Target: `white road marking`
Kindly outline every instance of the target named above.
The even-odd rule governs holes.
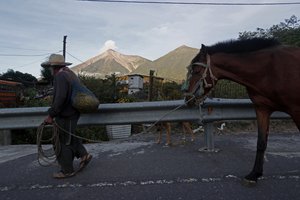
[[[88,151],[94,155],[98,155],[104,152],[113,152],[108,156],[112,157],[121,155],[127,151],[133,150],[142,147],[150,146],[154,144],[154,142],[132,142],[122,141],[122,143],[121,143],[117,141],[109,141],[111,142],[106,142],[94,144],[86,144],[85,146],[88,150]],[[37,154],[37,146],[35,145],[9,145],[7,146],[0,146],[0,164],[33,154]],[[52,145],[44,145],[44,149],[48,149],[52,148]],[[140,150],[142,151],[137,152],[137,154],[143,154],[145,150]]]
[[[134,181],[130,180],[122,182],[103,182],[87,184],[73,183],[68,183],[53,185],[41,185],[39,184],[23,186],[0,186],[0,192],[5,192],[15,190],[31,190],[40,189],[38,190],[44,189],[44,190],[48,189],[79,188],[83,187],[90,188],[94,188],[117,187],[123,187],[138,186],[159,185],[182,184],[205,183],[212,183],[226,181],[226,180],[241,181],[241,178],[235,175],[225,175],[227,176],[219,177],[197,178],[190,177],[188,178],[179,178],[172,180],[163,179],[153,180]],[[292,175],[276,175],[270,176],[260,178],[260,179],[267,180],[275,179],[276,180],[293,180],[298,181],[300,180],[300,176]]]

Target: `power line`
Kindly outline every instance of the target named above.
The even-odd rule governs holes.
[[[198,5],[217,6],[270,6],[289,5],[300,5],[300,2],[264,2],[258,3],[260,2],[244,3],[236,3],[216,2],[191,2],[163,1],[147,1],[131,0],[125,1],[127,0],[78,0],[81,1],[87,1],[103,3],[119,3],[138,4],[160,4],[179,5]]]
[[[30,54],[32,55],[28,54],[0,54],[0,56],[15,57],[29,57],[42,56],[46,56],[50,54],[48,53],[44,54]]]
[[[20,66],[14,67],[14,69],[22,68],[33,64],[40,63],[47,58],[45,56],[45,58],[37,60],[34,61],[26,64],[24,64]]]
[[[83,61],[69,53],[69,52],[66,53],[78,61],[83,62],[85,61]]]
[[[23,48],[13,47],[0,45],[0,48],[15,49],[21,50],[36,51],[48,51],[48,52],[52,50],[38,49]]]
[[[16,69],[25,67],[36,63],[40,63],[44,61],[47,57],[48,56],[49,56],[53,53],[47,53],[49,54],[45,54],[42,56],[44,57],[37,60],[31,61],[33,62],[28,63],[18,66],[12,67],[12,66],[8,68]],[[59,53],[63,51],[56,51],[58,52],[53,52],[55,53]],[[19,56],[17,55],[10,55],[13,56]],[[27,56],[33,56],[31,55],[26,55]],[[25,55],[21,55],[21,56],[25,56]],[[0,55],[1,57],[1,53]]]

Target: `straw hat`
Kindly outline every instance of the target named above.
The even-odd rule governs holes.
[[[68,66],[72,64],[72,63],[65,62],[64,56],[59,54],[51,54],[48,59],[48,60],[42,63],[41,66],[45,68],[48,67],[59,67]]]

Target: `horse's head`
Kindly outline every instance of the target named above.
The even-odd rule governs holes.
[[[185,94],[185,102],[188,102],[189,106],[193,103],[198,103],[204,100],[207,95],[209,92],[214,86],[217,80],[217,78],[213,75],[210,64],[210,57],[207,51],[207,47],[202,44],[200,51],[192,60],[190,64],[187,68],[188,69],[187,76],[186,80],[182,87],[182,90]]]

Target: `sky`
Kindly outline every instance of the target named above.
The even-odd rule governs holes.
[[[200,48],[201,44],[210,45],[221,41],[238,38],[239,32],[254,31],[258,28],[267,29],[295,15],[299,18],[300,5],[260,6],[224,6],[190,5],[141,4],[109,3],[72,0],[0,0],[0,74],[5,73],[9,69],[31,74],[38,78],[41,70],[40,64],[47,59],[51,53],[62,53],[63,45],[63,37],[67,35],[66,52],[66,61],[71,62],[74,66],[93,57],[98,55],[108,49],[113,49],[125,55],[138,55],[151,60],[155,60],[182,45],[186,45],[195,48]],[[239,0],[167,0],[174,2],[230,2],[234,3],[257,2],[298,2],[295,0],[257,0],[253,1]]]

